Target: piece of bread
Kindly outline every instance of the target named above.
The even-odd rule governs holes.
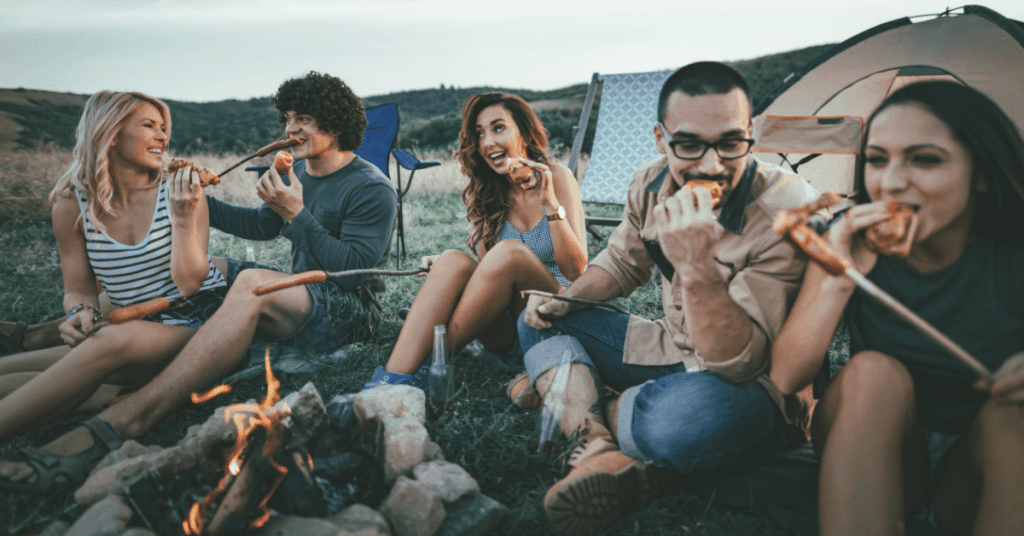
[[[523,163],[517,158],[510,157],[506,159],[506,165],[509,169],[509,176],[513,182],[525,190],[535,187],[537,183],[537,177],[533,169]]]
[[[204,188],[210,185],[215,185],[220,183],[220,179],[216,173],[206,168],[197,165],[184,159],[176,158],[169,163],[167,170],[168,173],[174,173],[178,170],[184,167],[190,167],[199,174],[199,178],[200,186]]]
[[[689,180],[682,187],[694,194],[694,203],[696,207],[696,195],[693,188],[700,187],[704,187],[710,192],[712,200],[712,208],[718,207],[722,194],[722,188],[717,182],[713,181]]]
[[[918,223],[914,210],[895,202],[889,202],[886,206],[889,218],[865,230],[865,237],[868,248],[877,253],[902,258],[908,256],[912,246]]]
[[[288,175],[293,163],[293,158],[292,154],[285,151],[280,151],[276,153],[273,165],[280,176],[285,177]]]

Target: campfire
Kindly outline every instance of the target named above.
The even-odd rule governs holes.
[[[102,461],[75,494],[76,501],[89,507],[73,525],[58,520],[46,534],[62,535],[72,528],[76,533],[114,525],[135,535],[182,536],[351,533],[405,536],[480,534],[491,532],[508,512],[504,506],[481,493],[475,481],[458,465],[445,461],[439,446],[431,441],[424,425],[427,414],[424,391],[406,386],[384,386],[364,392],[336,395],[326,405],[312,382],[282,398],[267,355],[265,359],[267,388],[263,400],[221,407],[202,425],[193,426],[177,445],[167,448],[140,445],[130,440]],[[192,394],[193,403],[204,404],[233,389],[223,384],[207,392]]]

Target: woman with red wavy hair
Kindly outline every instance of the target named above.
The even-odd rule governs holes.
[[[548,159],[547,135],[535,113],[521,97],[500,93],[472,95],[463,106],[458,157],[469,182],[462,194],[471,228],[466,244],[475,257],[456,249],[422,259],[421,266],[431,269],[411,307],[405,325],[386,366],[377,368],[368,387],[384,384],[408,384],[425,388],[427,376],[425,363],[430,356],[434,325],[446,324],[452,351],[457,351],[476,338],[488,349],[501,354],[518,354],[517,319],[526,302],[519,293],[524,290],[560,291],[583,272],[588,258],[583,230],[583,211],[577,184],[569,169]]]

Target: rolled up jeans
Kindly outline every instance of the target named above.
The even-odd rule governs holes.
[[[687,372],[684,364],[648,366],[623,363],[623,349],[630,316],[601,309],[585,309],[552,321],[552,328],[537,330],[527,325],[522,314],[518,324],[520,343],[525,354],[525,363],[532,385],[546,371],[557,366],[564,352],[569,352],[573,361],[594,367],[605,384],[621,392],[617,422],[613,423],[620,448],[625,454],[651,464],[672,467],[683,473],[755,459],[779,450],[789,441],[792,431],[765,390],[755,382],[739,385],[727,383],[710,372]]]

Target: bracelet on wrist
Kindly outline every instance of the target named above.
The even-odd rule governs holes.
[[[93,322],[99,321],[102,317],[102,316],[98,308],[90,304],[80,303],[75,305],[69,309],[67,314],[67,318],[70,319],[78,313],[84,309],[89,309],[92,315]]]

